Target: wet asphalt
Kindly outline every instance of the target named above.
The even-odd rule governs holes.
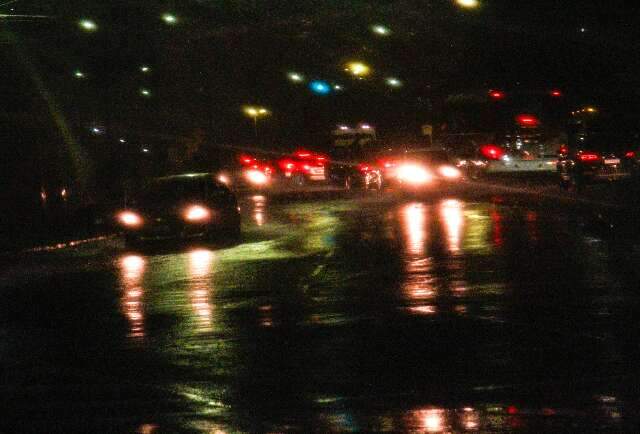
[[[587,201],[576,201],[560,194],[524,193],[513,187],[488,191],[469,185],[459,189],[416,194],[383,193],[355,194],[320,193],[283,196],[248,194],[242,197],[243,235],[239,242],[177,244],[165,242],[132,251],[115,238],[48,252],[25,253],[4,259],[0,280],[0,384],[1,432],[136,432],[140,433],[325,432],[637,432],[640,406],[640,324],[640,244],[633,229],[636,215],[628,210],[600,211]]]

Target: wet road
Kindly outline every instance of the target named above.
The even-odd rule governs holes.
[[[584,228],[579,210],[559,200],[534,200],[505,192],[480,196],[471,189],[455,193],[400,197],[392,194],[345,197],[331,195],[290,201],[257,195],[243,198],[244,236],[238,245],[175,245],[128,251],[115,239],[52,252],[28,254],[8,259],[0,276],[0,332],[2,432],[356,432],[634,432],[638,422],[639,397],[638,334],[640,250],[632,239],[600,238]]]

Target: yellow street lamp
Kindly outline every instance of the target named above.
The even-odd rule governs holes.
[[[477,8],[481,5],[479,0],[455,0],[457,4],[461,7],[469,9]]]
[[[243,108],[244,114],[253,119],[254,125],[254,133],[257,139],[258,135],[258,118],[264,117],[269,115],[270,113],[268,109],[264,107],[256,106],[244,106]]]
[[[359,78],[365,76],[369,75],[371,71],[370,67],[364,63],[356,61],[357,62],[351,62],[346,65],[345,70],[346,71]]]

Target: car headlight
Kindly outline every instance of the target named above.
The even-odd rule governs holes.
[[[419,165],[413,164],[407,164],[399,167],[397,173],[397,177],[400,181],[412,184],[423,184],[427,183],[431,181],[433,177],[430,171],[424,167]]]
[[[456,179],[461,177],[461,174],[460,170],[454,167],[450,166],[441,166],[438,171],[440,175],[446,178],[452,179]]]
[[[249,170],[245,172],[245,176],[248,181],[252,184],[257,185],[265,185],[268,181],[268,176],[263,172],[259,170]]]
[[[230,178],[227,174],[223,173],[220,173],[219,175],[218,173],[217,179],[219,182],[228,186],[232,185],[231,184],[231,180]]]
[[[203,206],[197,205],[192,205],[185,210],[183,215],[185,219],[189,222],[199,223],[204,222],[209,220],[211,216],[211,211],[207,208]]]
[[[142,217],[138,214],[134,212],[130,211],[122,211],[118,216],[118,220],[123,226],[133,228],[138,227],[142,225],[143,221]]]

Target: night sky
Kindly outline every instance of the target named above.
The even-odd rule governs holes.
[[[0,114],[9,156],[4,162],[41,173],[90,150],[92,141],[100,140],[100,146],[117,148],[120,136],[141,143],[166,143],[199,130],[213,143],[248,144],[253,142],[252,123],[241,111],[244,104],[258,104],[270,108],[272,115],[260,122],[262,146],[309,143],[320,140],[337,123],[371,122],[382,132],[416,131],[419,124],[440,121],[442,104],[450,94],[486,94],[491,87],[511,92],[545,92],[556,87],[564,91],[568,106],[589,103],[620,104],[632,111],[640,88],[638,57],[640,34],[636,25],[640,7],[599,1],[484,1],[478,10],[463,10],[451,0],[389,1],[240,0],[236,1],[94,1],[0,0],[0,15],[41,15],[45,18],[0,17],[0,62],[2,69]],[[345,63],[356,59],[371,66],[372,74],[360,81],[344,71]],[[344,88],[328,95],[313,95],[306,84],[316,78]],[[286,77],[292,70],[304,76],[306,83],[294,83]],[[379,23],[391,30],[388,35],[378,35],[370,28]],[[84,19],[92,20],[98,28],[88,32],[78,24]],[[394,89],[385,82],[389,76],[401,80],[402,86]],[[165,13],[175,17],[175,22],[167,22]],[[66,141],[67,148],[50,145]]]

